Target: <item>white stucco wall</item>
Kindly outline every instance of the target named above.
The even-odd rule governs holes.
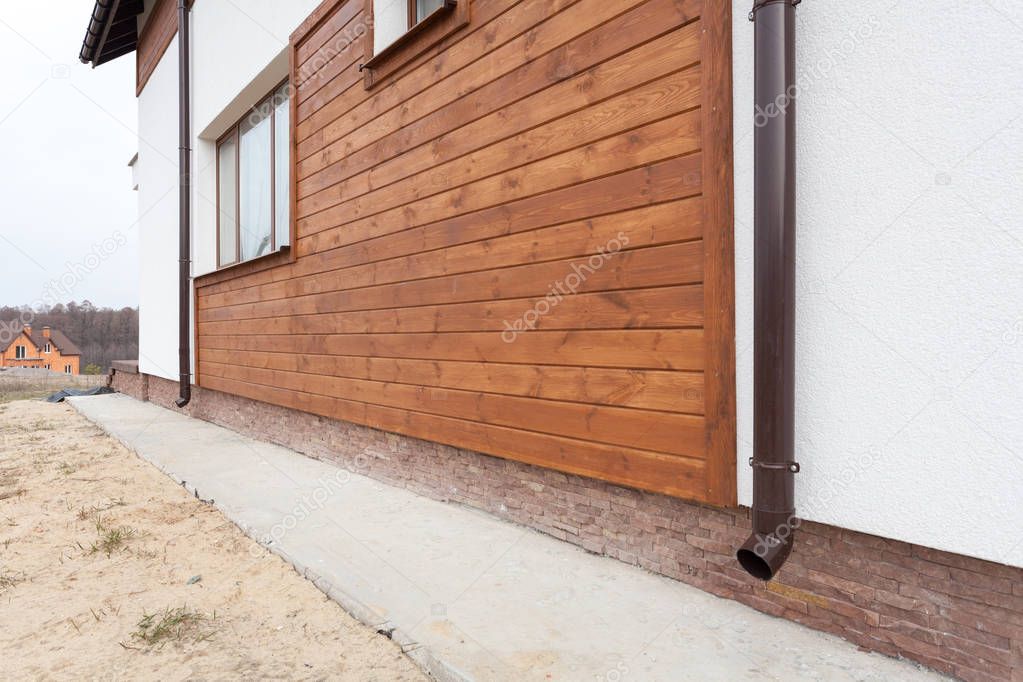
[[[195,219],[193,229],[193,274],[200,275],[216,270],[216,185],[215,142],[223,133],[288,76],[289,66],[287,48],[290,35],[320,4],[319,0],[247,0],[243,3],[226,0],[206,0],[193,6],[192,21],[193,119],[195,176],[193,203]]]
[[[174,380],[178,378],[178,130],[177,122],[178,94],[177,38],[175,38],[152,74],[138,100],[139,155],[135,165],[135,176],[138,183],[140,254],[139,327],[139,371]]]
[[[226,0],[204,0],[194,6],[191,29],[193,188],[192,273],[196,276],[216,269],[215,215],[215,140],[251,106],[288,75],[287,45],[290,34],[318,6],[318,0],[247,0],[243,4]],[[177,41],[175,37],[139,97],[139,158],[135,168],[139,182],[140,278],[140,371],[175,380],[178,376],[177,271],[178,247],[178,94]]]
[[[797,477],[797,509],[805,518],[1023,567],[1023,185],[1023,77],[1023,4],[1004,0],[977,3],[810,0],[798,6],[797,52],[801,89],[798,111],[797,343],[796,456],[803,469]],[[734,59],[738,406],[740,503],[751,502],[752,406],[753,277],[752,190],[753,26],[747,20],[750,1],[734,1]]]

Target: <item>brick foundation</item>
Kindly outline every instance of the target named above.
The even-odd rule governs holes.
[[[659,573],[774,615],[843,637],[866,649],[914,660],[936,670],[968,680],[1023,680],[1023,569],[1003,565],[811,522],[801,524],[792,556],[773,582],[764,585],[738,569],[733,551],[750,533],[749,509],[717,509],[347,423],[195,387],[189,415],[284,446],[430,498],[469,505],[599,553]],[[178,383],[151,376],[116,371],[112,383],[118,391],[174,409]]]

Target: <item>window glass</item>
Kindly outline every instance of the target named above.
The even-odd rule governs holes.
[[[291,145],[289,87],[286,82],[252,108],[247,115],[224,134],[217,146],[217,201],[219,266],[223,267],[267,255],[290,242],[290,212],[291,190],[290,181]]]
[[[374,53],[379,53],[404,34],[409,29],[409,15],[408,0],[373,0],[373,31]]]
[[[264,105],[254,109],[241,122],[239,128],[239,182],[240,255],[241,261],[267,254],[271,248],[271,227],[272,223],[271,206],[271,176],[272,172],[271,149],[271,121],[272,107]]]
[[[289,189],[290,161],[290,104],[288,87],[286,83],[275,95],[272,101],[276,104],[274,114],[274,178],[275,214],[274,218],[275,242],[277,248],[290,243],[290,193]]]
[[[445,0],[416,0],[417,10],[417,22],[421,21],[438,9],[443,6]]]
[[[218,192],[219,212],[219,265],[225,265],[233,263],[237,256],[237,219],[236,215],[237,199],[236,157],[237,145],[233,135],[221,143],[218,153],[219,188]]]

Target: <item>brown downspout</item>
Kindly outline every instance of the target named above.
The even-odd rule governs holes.
[[[752,522],[753,532],[737,553],[739,564],[754,577],[767,581],[774,577],[791,552],[795,525],[794,478],[800,467],[794,460],[794,387],[795,207],[795,6],[800,0],[757,0],[749,17],[755,24],[754,238],[755,242],[754,341],[754,434]]]
[[[190,273],[190,189],[191,185],[190,164],[190,98],[189,43],[189,13],[188,0],[178,0],[179,93],[179,297],[179,398],[175,404],[180,408],[186,407],[191,397]]]

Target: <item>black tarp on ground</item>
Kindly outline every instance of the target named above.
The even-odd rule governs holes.
[[[67,397],[89,396],[114,393],[113,389],[105,386],[89,389],[64,389],[55,393],[44,399],[46,402],[55,403],[61,402]]]

